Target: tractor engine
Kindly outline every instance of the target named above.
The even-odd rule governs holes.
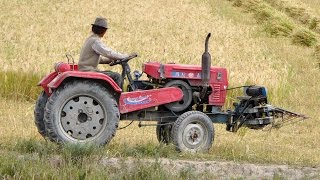
[[[227,71],[225,68],[217,67],[210,67],[209,70],[210,78],[207,83],[203,83],[201,75],[202,71],[202,67],[198,65],[165,64],[161,64],[157,62],[149,62],[143,64],[143,72],[147,74],[149,80],[145,82],[141,81],[137,81],[137,83],[144,84],[148,84],[147,88],[174,87],[178,87],[182,90],[184,95],[182,100],[180,101],[164,105],[166,108],[174,112],[181,112],[185,111],[190,110],[192,106],[196,104],[200,107],[205,105],[207,111],[213,111],[220,108],[224,105],[226,97],[226,91],[228,84],[227,75]],[[143,84],[139,86],[143,89]]]
[[[208,44],[211,33],[209,33],[206,38],[205,43],[205,50],[202,56],[201,66],[197,65],[188,65],[169,63],[171,64],[162,64],[158,62],[150,62],[144,63],[142,68],[144,73],[146,73],[149,79],[148,81],[139,81],[136,78],[136,85],[143,88],[174,87],[178,87],[182,90],[184,95],[181,101],[165,104],[164,107],[169,110],[175,112],[182,112],[190,110],[196,105],[198,111],[215,112],[221,109],[225,102],[226,96],[226,91],[228,84],[226,68],[211,66],[211,56],[208,51]]]

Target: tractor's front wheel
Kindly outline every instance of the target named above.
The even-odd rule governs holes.
[[[183,152],[204,152],[208,151],[211,147],[213,142],[214,136],[214,130],[212,122],[210,118],[205,114],[201,112],[197,111],[188,111],[179,116],[179,117],[175,122],[173,126],[172,131],[173,142],[177,150]]]
[[[104,145],[108,143],[116,133],[120,117],[117,103],[115,99],[108,91],[105,87],[97,83],[89,81],[74,81],[72,82],[66,83],[54,91],[48,100],[45,111],[45,123],[47,135],[51,141],[62,143],[92,143],[98,145]]]

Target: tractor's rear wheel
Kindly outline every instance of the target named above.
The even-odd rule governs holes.
[[[43,91],[42,91],[37,100],[35,105],[34,114],[34,121],[39,133],[44,137],[46,137],[46,131],[44,121],[44,113],[46,104],[48,99],[48,95]]]
[[[157,123],[156,132],[157,138],[160,143],[163,143],[169,145],[167,144],[172,143],[172,138],[171,134],[172,128],[172,124],[168,124],[168,122],[159,122]]]
[[[214,136],[214,130],[212,122],[210,118],[205,114],[201,112],[197,111],[189,111],[179,116],[179,117],[175,122],[173,126],[172,131],[173,142],[177,150],[183,152],[207,152],[211,147],[213,142]]]
[[[89,81],[78,81],[80,80],[67,83],[55,90],[48,100],[45,111],[45,123],[47,135],[51,141],[62,143],[92,143],[98,145],[104,145],[108,143],[116,133],[120,117],[117,103],[115,99],[108,91],[105,87],[97,83]]]

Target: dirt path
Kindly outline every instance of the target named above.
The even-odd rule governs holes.
[[[173,160],[164,158],[160,158],[158,161],[163,168],[171,172],[177,172],[191,168],[195,173],[199,173],[208,172],[212,174],[220,179],[241,178],[250,179],[272,179],[276,178],[285,179],[320,179],[320,167],[316,168],[306,167],[291,167],[287,165],[262,165],[243,163],[228,162],[206,161]],[[124,163],[129,167],[133,167],[138,160],[131,158],[126,159],[110,158],[104,158],[100,161],[102,165],[116,167],[120,168]],[[151,164],[157,161],[153,159],[143,159],[138,161],[138,162],[146,164]]]

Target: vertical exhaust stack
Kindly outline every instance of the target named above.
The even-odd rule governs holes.
[[[211,60],[211,56],[209,52],[208,51],[208,45],[209,39],[211,35],[211,33],[209,33],[206,38],[205,43],[205,50],[203,54],[202,55],[202,65],[201,63],[202,69],[201,75],[203,86],[203,88],[200,96],[202,100],[205,96],[209,85],[208,83],[210,79]]]

